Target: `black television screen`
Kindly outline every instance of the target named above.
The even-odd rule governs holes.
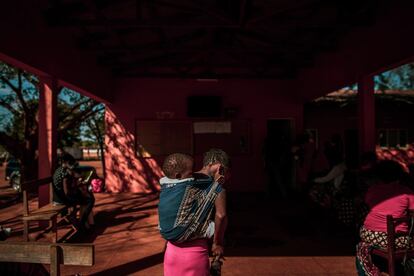
[[[189,96],[187,99],[187,115],[190,117],[221,117],[221,97],[217,96]]]

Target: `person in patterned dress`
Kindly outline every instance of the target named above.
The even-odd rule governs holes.
[[[85,197],[78,188],[76,184],[77,179],[81,176],[74,171],[77,165],[76,161],[72,155],[66,153],[61,156],[61,162],[60,166],[55,169],[53,176],[52,184],[53,194],[53,205],[59,205],[63,204],[67,206],[73,206],[80,205],[84,210],[81,215],[79,222],[77,226],[80,231],[86,231],[90,225],[87,224],[89,216],[92,211],[94,204],[94,197]]]

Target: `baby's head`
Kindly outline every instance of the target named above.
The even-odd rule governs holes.
[[[190,155],[179,153],[174,153],[170,155],[165,158],[162,168],[164,173],[166,177],[173,179],[182,179],[187,178],[191,176],[193,171],[193,159]]]

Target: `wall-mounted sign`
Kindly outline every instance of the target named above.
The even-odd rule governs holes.
[[[211,122],[194,122],[193,125],[194,133],[197,134],[215,133],[219,133],[226,134],[226,133],[230,134],[232,131],[231,126],[231,122],[228,121],[224,122],[213,122],[209,121]]]

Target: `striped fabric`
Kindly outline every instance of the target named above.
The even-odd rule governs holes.
[[[218,195],[222,190],[221,185],[210,177],[202,175],[195,178],[190,178],[186,180],[178,180],[170,179],[165,177],[160,180],[161,188],[160,200],[158,209],[159,213],[159,226],[161,235],[168,241],[177,242],[187,241],[207,237],[208,229],[212,222],[211,219],[215,201]]]

